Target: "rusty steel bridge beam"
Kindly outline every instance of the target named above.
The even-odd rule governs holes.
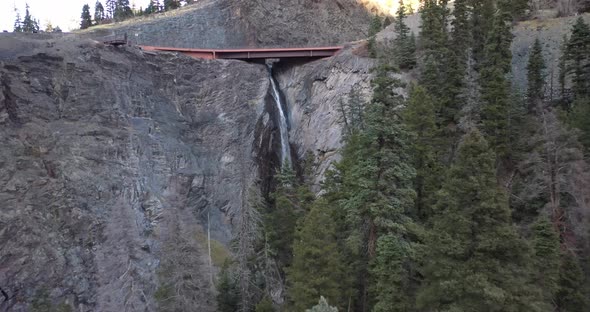
[[[338,46],[334,47],[296,48],[281,48],[259,49],[200,49],[178,48],[167,47],[145,46],[140,46],[143,50],[150,51],[176,52],[185,54],[194,58],[207,59],[241,59],[239,60],[256,59],[283,58],[320,58],[333,56],[337,54],[343,47]]]

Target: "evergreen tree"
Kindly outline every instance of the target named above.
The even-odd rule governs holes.
[[[476,70],[480,70],[484,65],[485,51],[488,35],[492,28],[492,23],[494,19],[494,0],[468,0],[472,8],[471,24],[473,45],[472,52]]]
[[[344,267],[344,262],[338,249],[336,238],[336,227],[331,211],[332,209],[324,200],[320,199],[313,206],[308,215],[304,218],[293,247],[293,264],[287,271],[287,281],[290,286],[290,295],[291,301],[296,311],[303,311],[314,304],[320,295],[326,296],[330,301],[343,303],[347,277]]]
[[[26,5],[26,9],[24,18],[22,24],[22,31],[24,32],[33,33],[37,33],[39,30],[39,24],[31,15],[29,11],[30,6],[29,8],[28,2]]]
[[[397,35],[394,41],[394,49],[396,62],[400,68],[404,69],[408,69],[414,67],[416,63],[415,52],[415,43],[416,42],[412,43],[410,35],[410,28],[406,25],[405,20],[407,16],[406,13],[406,8],[404,4],[403,0],[399,0],[399,7],[397,13],[397,17],[395,21],[395,32]]]
[[[167,11],[178,9],[181,5],[179,0],[164,0],[164,10]]]
[[[459,149],[457,161],[451,168],[448,176],[443,183],[436,205],[437,214],[433,218],[433,229],[424,249],[424,259],[428,259],[422,271],[424,278],[418,297],[418,307],[428,310],[447,311],[534,311],[532,304],[523,293],[532,286],[526,284],[527,274],[525,267],[526,244],[520,239],[512,223],[506,194],[497,186],[495,171],[495,157],[484,138],[475,130],[466,135]]]
[[[376,312],[404,312],[415,311],[415,299],[414,295],[418,284],[415,280],[414,272],[417,270],[417,260],[415,252],[416,246],[404,235],[392,233],[379,237],[377,244],[377,251],[371,272],[375,280],[373,288],[375,295],[376,302],[372,310]]]
[[[443,81],[444,94],[441,112],[441,125],[446,127],[450,125],[453,126],[459,124],[460,112],[466,102],[461,96],[465,87],[465,78],[467,71],[468,55],[471,39],[470,41],[469,9],[467,5],[467,0],[456,0],[454,4],[452,27],[450,38],[450,44],[447,69],[448,74],[447,78]]]
[[[557,292],[558,288],[560,265],[560,246],[559,237],[548,217],[541,215],[533,226],[534,235],[533,239],[534,255],[533,262],[535,270],[534,271],[533,283],[541,288],[542,294],[542,299],[547,307],[551,307],[555,301],[555,296]],[[548,308],[546,310],[553,310]]]
[[[539,39],[537,38],[534,43],[530,53],[527,69],[527,73],[528,87],[527,91],[528,111],[532,112],[538,104],[539,102],[543,101],[544,97],[545,74],[544,71],[546,68],[545,62],[543,58],[541,43]]]
[[[13,31],[16,32],[23,32],[22,23],[21,19],[20,14],[16,8],[15,9],[16,17],[15,19]]]
[[[498,0],[498,7],[502,10],[509,13],[507,17],[511,18],[508,21],[518,20],[524,18],[529,7],[529,0]]]
[[[344,132],[343,136],[346,140],[347,137],[359,132],[364,128],[364,105],[358,86],[353,86],[349,94],[349,98],[347,102],[341,101],[340,104],[341,121],[344,125]]]
[[[116,3],[114,14],[114,19],[118,21],[121,21],[133,16],[133,12],[130,7],[129,4],[129,0],[117,0]]]
[[[339,165],[342,194],[338,204],[345,213],[344,219],[349,231],[346,236],[347,246],[358,261],[352,264],[351,270],[358,279],[357,283],[360,297],[355,301],[358,311],[368,311],[372,301],[369,291],[371,280],[367,263],[372,263],[379,252],[387,252],[378,250],[378,239],[385,235],[392,235],[402,245],[408,246],[408,227],[412,222],[408,216],[412,213],[415,195],[412,185],[415,174],[409,155],[409,133],[401,124],[397,113],[404,103],[403,98],[393,91],[399,86],[399,82],[389,77],[386,67],[382,65],[377,68],[376,77],[373,81],[374,89],[373,99],[365,111],[365,130],[356,135],[349,137],[343,153],[343,159]],[[398,287],[407,281],[401,281],[396,285],[392,285],[395,291],[406,292]],[[385,268],[374,268],[374,272],[385,271]],[[409,272],[398,275],[408,279]]]
[[[561,53],[558,66],[559,70],[559,74],[558,79],[560,87],[560,93],[562,100],[562,106],[567,110],[569,110],[569,106],[567,105],[566,96],[567,98],[566,89],[567,67],[567,54],[568,38],[566,34],[563,37],[561,48]]]
[[[507,13],[501,10],[494,17],[494,24],[488,39],[485,51],[485,67],[482,69],[480,83],[482,88],[481,95],[482,106],[481,111],[482,127],[487,139],[499,158],[504,158],[510,155],[510,115],[506,113],[511,111],[510,90],[510,85],[506,75],[511,71],[511,52],[510,47],[512,39],[511,26],[506,20]]]
[[[275,253],[275,257],[281,267],[289,266],[291,262],[292,252],[292,245],[294,240],[295,230],[298,218],[306,211],[298,197],[295,173],[288,165],[284,165],[280,173],[274,176],[277,180],[277,190],[271,195],[274,200],[274,205],[271,209],[264,217],[265,231],[271,250]]]
[[[559,277],[559,286],[556,297],[557,310],[566,312],[573,311],[588,311],[590,307],[588,300],[584,293],[584,273],[580,266],[579,260],[573,252],[567,250],[563,252]]]
[[[438,54],[438,56],[444,55],[443,51],[448,48],[447,44],[448,36],[447,32],[448,20],[446,16],[448,13],[445,5],[446,1],[434,0],[424,0],[420,11],[422,20],[420,36],[422,46],[426,54]]]
[[[114,17],[117,6],[117,0],[106,0],[106,18],[109,19],[113,19]]]
[[[267,296],[266,296],[256,305],[255,309],[255,312],[273,312],[275,311],[273,305],[272,300]]]
[[[217,285],[218,294],[217,295],[217,303],[218,311],[223,312],[234,312],[238,310],[239,298],[239,292],[235,281],[232,277],[232,274],[229,267],[229,263],[226,261],[223,266],[220,273]]]
[[[571,125],[575,127],[580,130],[579,141],[587,148],[585,149],[590,149],[590,97],[586,98],[579,98],[574,101],[572,105],[573,107],[571,117]]]
[[[573,72],[573,90],[575,98],[579,98],[590,97],[590,27],[585,22],[583,18],[579,17],[573,27],[571,35],[567,45],[566,55],[566,59],[568,62],[567,72]]]
[[[151,14],[160,12],[160,5],[159,0],[151,0],[149,5],[148,6],[145,11],[146,14]]]
[[[101,24],[102,22],[105,18],[105,11],[103,6],[101,2],[99,1],[98,0],[95,4],[94,20],[96,24]]]
[[[373,58],[377,58],[376,36],[382,29],[382,22],[381,17],[377,16],[379,15],[374,15],[371,21],[368,34],[369,37],[368,42],[368,46],[369,56]]]
[[[415,219],[425,221],[432,213],[431,208],[433,205],[434,196],[440,186],[438,182],[440,178],[442,169],[438,163],[438,157],[436,152],[440,146],[437,142],[437,130],[435,116],[435,110],[433,100],[421,86],[414,86],[411,90],[408,104],[404,112],[404,122],[407,126],[414,136],[411,145],[411,151],[414,165],[417,174],[414,182],[414,186],[417,196],[415,203]]]
[[[452,131],[453,127],[446,127],[452,124],[456,114],[455,102],[453,100],[453,94],[450,94],[451,86],[449,81],[451,68],[450,57],[448,26],[448,14],[447,1],[433,0],[424,0],[420,11],[422,19],[420,38],[424,58],[422,62],[420,81],[420,85],[424,87],[429,95],[433,97],[436,104],[437,125],[443,129]],[[452,141],[453,135],[449,133],[442,133],[440,134]],[[450,141],[448,146],[451,146]]]
[[[90,6],[87,4],[85,4],[82,9],[81,19],[80,28],[82,29],[86,29],[92,26],[92,18],[90,12]]]

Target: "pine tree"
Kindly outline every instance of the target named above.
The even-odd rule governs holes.
[[[436,214],[433,218],[433,229],[424,249],[424,259],[428,259],[422,271],[424,280],[419,291],[418,302],[419,307],[426,310],[449,311],[534,311],[522,293],[530,286],[525,284],[527,277],[523,255],[527,253],[526,244],[520,239],[512,223],[506,194],[497,185],[495,173],[495,157],[484,138],[475,130],[466,135],[459,149],[457,159],[437,196]]]
[[[519,20],[525,17],[526,12],[529,7],[529,0],[498,0],[498,5],[499,9],[509,13],[507,21],[511,22],[514,20]]]
[[[527,91],[528,111],[532,112],[538,104],[539,102],[543,101],[544,97],[545,75],[544,71],[546,68],[545,62],[543,58],[543,53],[540,40],[537,38],[534,43],[529,58],[527,69],[527,74],[528,86]]]
[[[504,158],[510,155],[510,116],[506,113],[512,110],[510,98],[510,85],[506,75],[511,71],[511,58],[512,58],[510,46],[512,41],[512,36],[510,24],[506,20],[507,13],[500,10],[494,17],[494,24],[488,39],[485,50],[485,66],[481,72],[480,83],[482,88],[481,95],[482,106],[481,111],[482,127],[487,139],[499,158]]]
[[[459,124],[460,112],[464,105],[465,100],[461,96],[465,88],[465,78],[467,70],[468,53],[471,41],[470,38],[469,9],[467,5],[467,0],[456,0],[454,4],[452,27],[450,38],[450,44],[447,69],[448,75],[443,84],[444,92],[441,114],[441,124],[446,127],[450,125],[453,126]]]
[[[275,310],[273,306],[272,300],[267,296],[266,296],[256,305],[255,310],[255,312],[274,312]]]
[[[368,34],[369,39],[368,40],[368,46],[369,56],[373,58],[377,58],[376,36],[382,29],[382,22],[381,17],[377,16],[379,15],[374,15],[371,21]]]
[[[414,185],[417,195],[415,203],[415,219],[425,221],[432,213],[431,207],[432,207],[434,196],[439,187],[439,181],[442,169],[438,162],[438,157],[436,151],[440,148],[440,144],[437,144],[438,131],[436,126],[435,113],[435,109],[432,97],[427,94],[424,88],[415,85],[411,90],[408,104],[403,114],[405,123],[414,136],[411,145],[411,151],[413,160],[413,164],[417,172]]]
[[[164,10],[167,11],[178,9],[181,5],[179,0],[164,0]]]
[[[303,311],[314,304],[322,294],[332,302],[344,303],[343,293],[348,280],[344,267],[344,262],[338,249],[336,238],[336,228],[330,207],[324,200],[320,199],[313,206],[310,212],[306,215],[298,232],[293,248],[293,265],[287,269],[287,281],[290,286],[290,295],[291,301],[296,311]]]
[[[21,19],[20,14],[16,8],[15,9],[16,17],[15,19],[13,31],[16,32],[23,32],[22,23]]]
[[[230,267],[229,262],[225,262],[220,272],[219,277],[217,284],[217,303],[218,311],[223,312],[233,312],[237,311],[238,306],[239,302],[239,292],[235,281],[232,276],[232,272],[230,271]]]
[[[271,250],[275,253],[275,257],[282,268],[290,265],[292,256],[292,248],[297,220],[304,210],[298,197],[295,173],[287,164],[275,177],[277,180],[277,190],[271,195],[274,200],[274,205],[269,212],[265,214],[264,219],[265,231]]]
[[[575,100],[572,104],[571,125],[580,130],[579,141],[587,148],[585,149],[590,149],[590,96],[585,98],[579,98]]]
[[[560,265],[560,246],[559,237],[552,224],[547,216],[540,216],[533,226],[534,235],[533,239],[534,255],[533,260],[534,272],[533,283],[541,289],[542,293],[542,299],[546,306],[551,307],[555,301],[558,288]]]
[[[109,19],[113,19],[114,17],[117,6],[117,0],[106,0],[106,14],[105,18]]]
[[[124,20],[132,16],[133,16],[133,11],[131,10],[129,0],[117,0],[116,2],[114,14],[113,16],[115,20],[120,21]]]
[[[395,32],[397,35],[394,41],[394,49],[396,62],[400,68],[404,69],[408,69],[414,67],[416,63],[415,52],[415,45],[413,46],[411,40],[409,27],[406,25],[405,20],[407,16],[406,12],[406,8],[404,4],[403,0],[400,0],[396,18],[395,23]]]
[[[151,14],[160,12],[160,4],[158,0],[151,0],[149,5],[148,6],[145,11],[146,14]]]
[[[566,90],[566,81],[568,73],[567,64],[567,54],[568,38],[566,34],[563,37],[561,48],[561,53],[558,66],[559,70],[559,74],[558,79],[560,87],[560,92],[562,104],[565,110],[569,110],[569,106],[566,99],[567,95]]]
[[[98,0],[95,4],[94,20],[96,24],[101,24],[102,22],[105,18],[105,11],[103,6],[101,2],[99,1]]]
[[[80,28],[82,29],[86,29],[92,26],[92,18],[90,12],[90,6],[87,4],[85,4],[82,9],[81,19]]]
[[[437,125],[445,128],[454,118],[454,116],[448,116],[449,110],[456,103],[451,103],[451,96],[448,92],[448,86],[450,66],[449,59],[449,35],[447,30],[448,24],[448,10],[446,6],[447,1],[433,0],[424,0],[420,10],[422,21],[420,36],[420,41],[424,57],[422,63],[420,80],[420,85],[424,87],[429,95],[433,97],[436,103]],[[445,134],[446,138],[451,136]]]
[[[372,310],[376,312],[407,312],[415,310],[414,296],[417,286],[414,274],[417,268],[417,260],[415,251],[416,247],[406,237],[392,233],[379,237],[377,244],[377,251],[371,272],[375,281],[373,287],[376,303]]]
[[[359,132],[364,128],[364,103],[361,97],[360,91],[358,86],[353,86],[349,94],[349,98],[346,102],[341,99],[340,104],[341,121],[344,126],[344,131],[343,136],[345,140],[347,137]]]
[[[472,8],[471,24],[473,45],[473,58],[475,62],[475,69],[479,70],[484,67],[485,51],[488,35],[491,31],[494,18],[494,0],[468,0]]]
[[[371,263],[379,252],[378,248],[378,238],[384,235],[392,235],[401,241],[406,240],[407,226],[412,223],[408,216],[412,213],[415,196],[412,183],[416,172],[411,165],[408,145],[410,141],[409,133],[399,121],[398,111],[404,104],[403,98],[393,91],[399,86],[399,82],[389,76],[386,67],[382,65],[376,69],[377,73],[373,81],[374,89],[373,99],[365,111],[365,130],[356,135],[349,137],[343,153],[343,159],[339,165],[342,196],[338,203],[345,214],[344,218],[349,231],[346,236],[347,246],[358,261],[352,264],[351,272],[358,278],[357,285],[359,296],[355,303],[359,311],[368,311],[371,306],[369,269],[366,263]]]
[[[575,98],[579,98],[590,97],[590,27],[585,22],[583,18],[579,17],[572,29],[572,33],[567,45],[566,55],[569,65],[567,69],[568,72],[573,72],[573,90]]]
[[[35,20],[31,15],[29,11],[29,7],[30,8],[28,4],[26,4],[26,9],[24,18],[22,24],[22,30],[23,32],[32,33],[37,33],[39,30],[39,26],[38,21]]]
[[[566,312],[573,311],[588,311],[590,307],[588,300],[584,293],[584,274],[580,266],[579,260],[575,254],[569,250],[565,250],[562,255],[559,279],[559,286],[556,297],[557,310]]]

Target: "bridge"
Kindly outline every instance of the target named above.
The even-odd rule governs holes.
[[[180,48],[149,46],[140,46],[140,48],[146,51],[151,51],[174,52],[181,53],[194,58],[205,59],[231,59],[246,60],[269,59],[298,58],[323,58],[336,55],[343,48],[342,46],[328,47],[298,48],[278,48],[256,49],[202,49]]]

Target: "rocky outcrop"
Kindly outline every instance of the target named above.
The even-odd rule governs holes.
[[[82,33],[93,38],[120,37],[127,33],[131,41],[135,44],[179,47],[220,48],[255,47],[320,46],[340,44],[363,38],[367,33],[370,17],[366,8],[354,0],[201,0],[194,5],[188,6],[180,10],[129,22],[96,27]]]
[[[285,95],[289,107],[290,133],[290,142],[294,145],[297,158],[304,159],[310,151],[315,159],[315,166],[314,183],[317,191],[321,180],[332,162],[339,159],[339,150],[342,145],[342,129],[343,124],[341,106],[349,100],[349,95],[354,87],[361,94],[364,100],[369,101],[371,94],[370,80],[372,75],[370,71],[374,63],[372,59],[359,55],[359,50],[364,50],[361,46],[349,46],[337,56],[304,64],[280,64],[276,76],[282,90]]]
[[[210,230],[214,248],[213,261],[222,261],[223,250],[214,247],[227,246],[232,234],[232,222],[244,203],[248,188],[256,178],[256,165],[253,157],[256,125],[273,123],[263,112],[268,88],[268,75],[265,66],[236,61],[205,61],[169,54],[148,54],[134,48],[114,48],[93,42],[64,38],[46,41],[35,51],[28,42],[21,51],[0,52],[4,60],[0,65],[0,245],[0,287],[10,299],[0,298],[0,307],[15,311],[45,310],[45,306],[68,305],[77,311],[154,311],[159,302],[178,287],[187,297],[184,302],[191,310],[213,311],[215,305],[205,231]],[[11,40],[29,40],[11,36]],[[177,284],[188,279],[191,283]]]

